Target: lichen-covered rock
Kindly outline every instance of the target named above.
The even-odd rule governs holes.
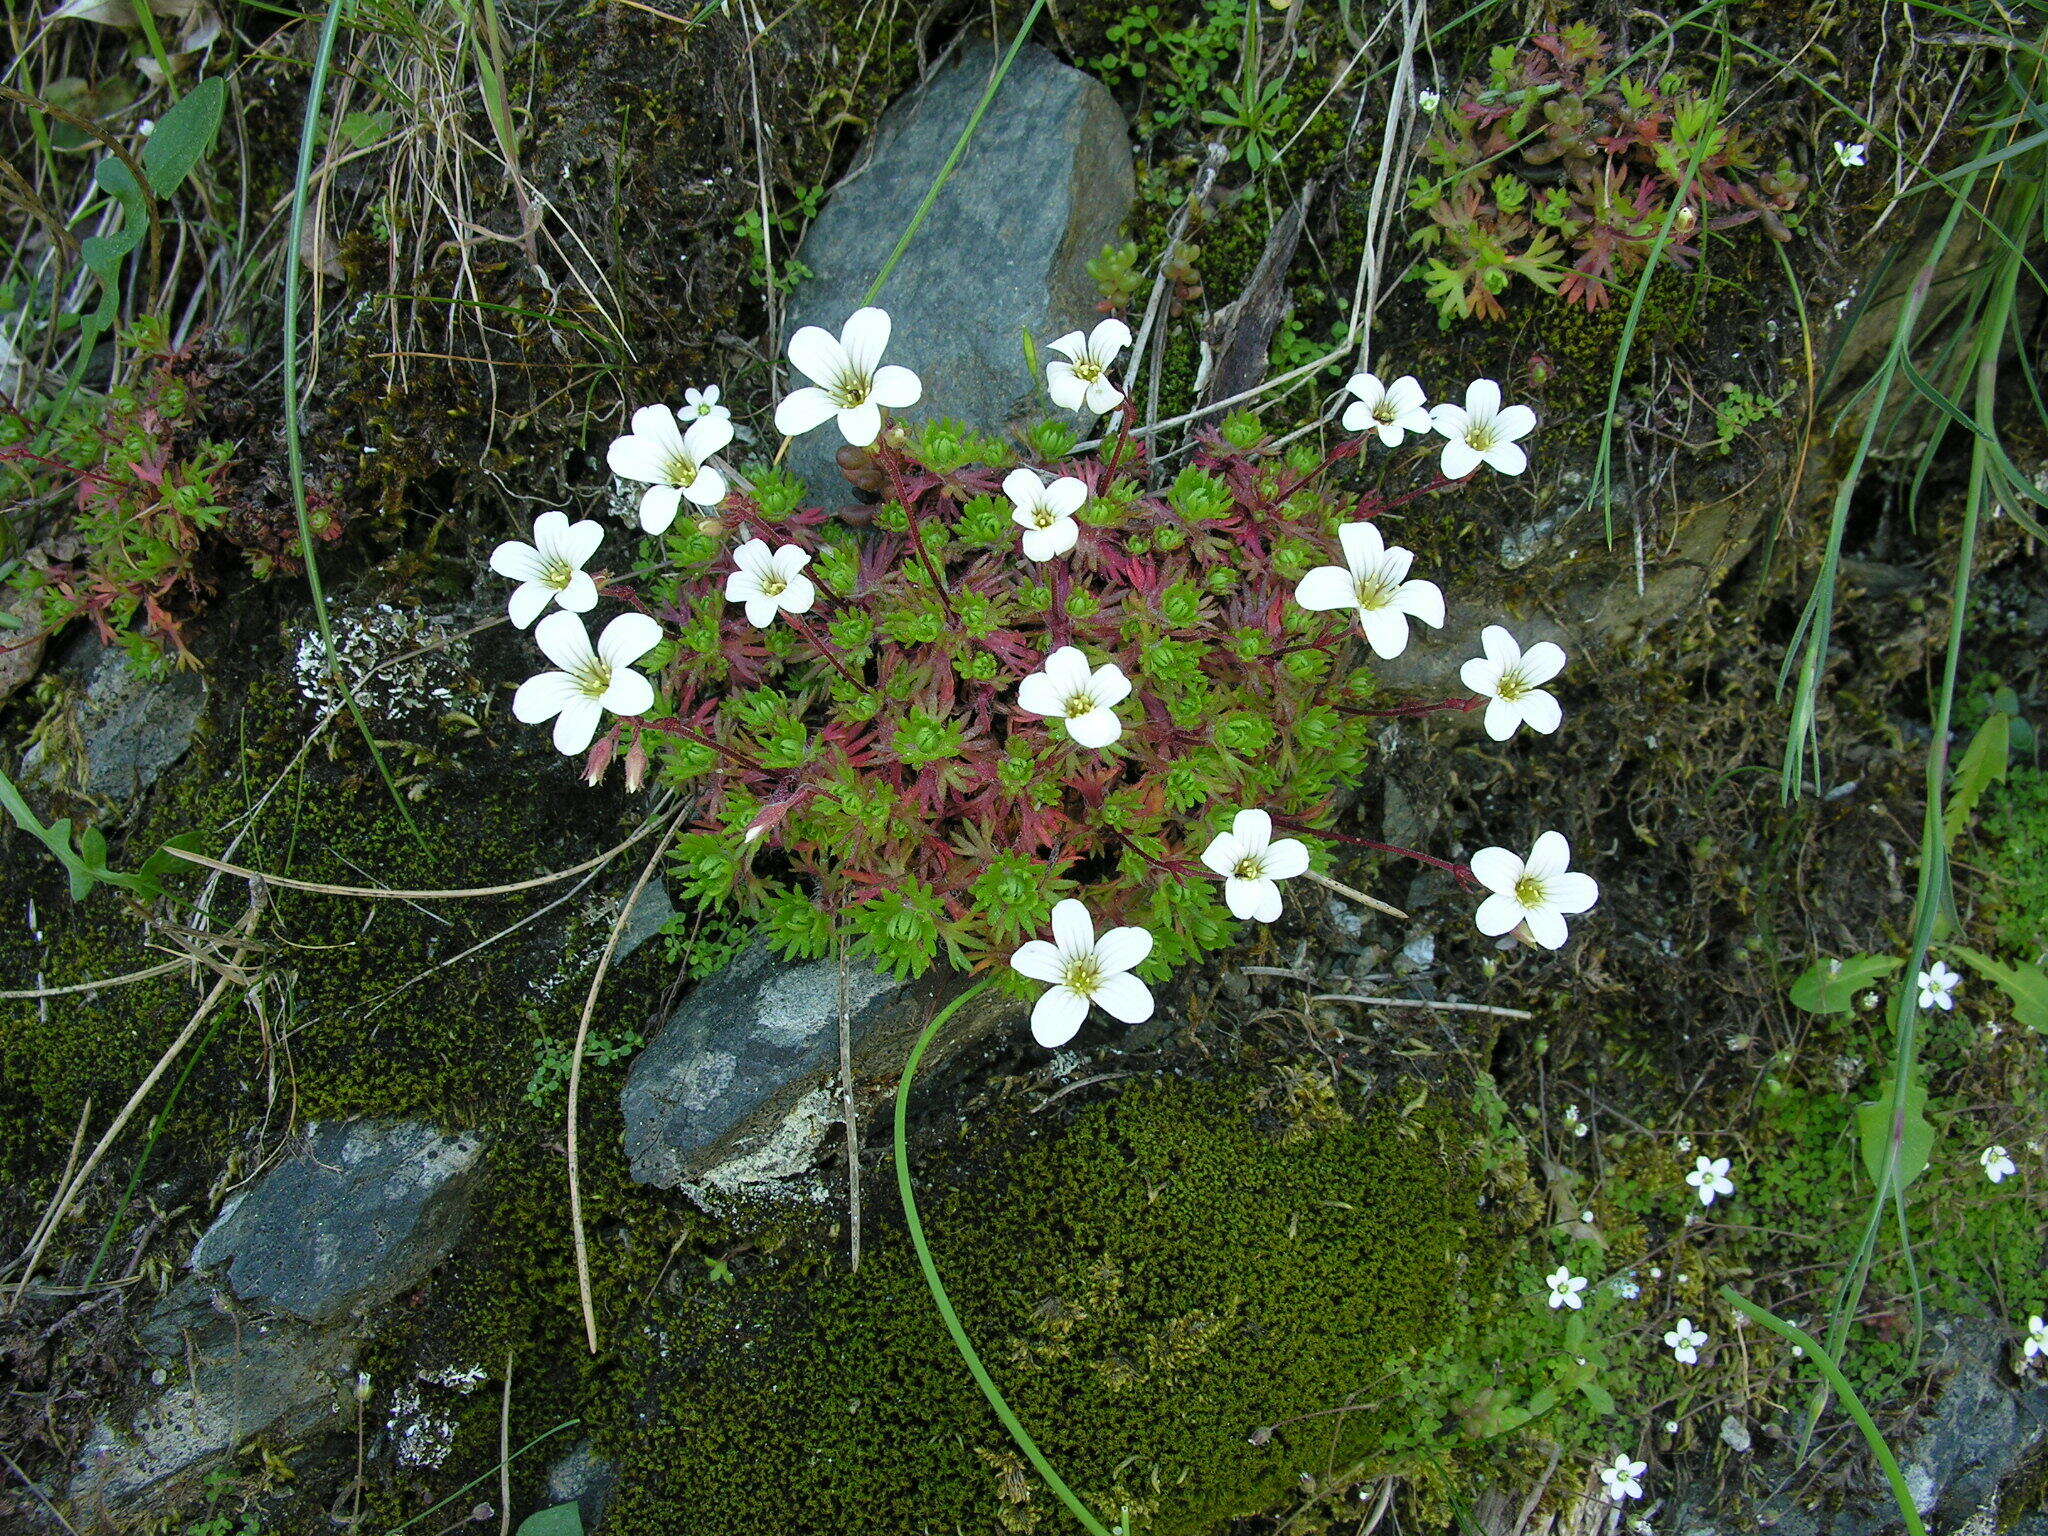
[[[459,1239],[482,1143],[475,1135],[450,1136],[415,1122],[355,1122],[314,1125],[302,1151],[277,1167],[226,1209],[198,1243],[190,1260],[194,1270],[223,1265],[237,1297],[315,1323],[325,1323],[389,1299],[415,1284],[449,1253]]]
[[[251,1318],[229,1315],[205,1283],[188,1278],[162,1299],[141,1331],[147,1374],[161,1388],[129,1417],[104,1417],[93,1430],[70,1488],[74,1522],[88,1529],[112,1528],[138,1507],[159,1504],[184,1495],[206,1468],[256,1434],[270,1433],[288,1440],[337,1415],[347,1400],[361,1338],[353,1329],[320,1330],[287,1318]]]
[[[625,1146],[636,1181],[671,1188],[690,1181],[729,1157],[760,1150],[739,1144],[750,1129],[773,1120],[761,1141],[773,1144],[785,1118],[770,1112],[797,1108],[815,1091],[815,1080],[837,1063],[841,972],[836,961],[784,965],[758,944],[691,992],[634,1062],[621,1096],[626,1121]],[[848,964],[844,995],[851,1033],[861,1039],[905,989],[889,976],[866,966]],[[776,1165],[793,1173],[785,1158]]]
[[[907,417],[951,416],[981,430],[1000,431],[1029,406],[1037,385],[1027,368],[1021,334],[1043,341],[1093,320],[1097,288],[1085,269],[1122,226],[1136,194],[1132,155],[1123,115],[1104,85],[1034,45],[1022,49],[945,188],[875,300],[896,320],[887,360],[913,368],[923,381],[924,399]],[[840,186],[806,235],[798,258],[813,274],[794,295],[787,328],[818,323],[835,333],[864,297],[928,192],[985,90],[1001,55],[978,44],[933,74],[886,113],[865,158]],[[848,498],[832,460],[842,440],[829,424],[799,440],[790,465],[828,505]]]
[[[146,676],[122,652],[102,647],[96,638],[86,634],[67,647],[60,669],[84,684],[73,721],[77,735],[60,735],[72,752],[39,741],[23,755],[23,776],[58,787],[78,788],[97,799],[122,802],[146,789],[189,749],[197,733],[207,698],[207,686],[197,671],[171,670],[158,677]]]

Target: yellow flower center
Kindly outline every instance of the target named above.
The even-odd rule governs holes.
[[[1043,505],[1032,508],[1032,515],[1037,528],[1042,529],[1050,528],[1058,519],[1056,513]]]
[[[1085,355],[1072,364],[1072,369],[1075,376],[1085,382],[1091,383],[1103,378],[1105,370],[1100,362],[1091,357]]]
[[[1065,718],[1071,720],[1079,718],[1093,712],[1098,706],[1092,696],[1085,692],[1079,692],[1069,697],[1065,704]]]
[[[1511,668],[1502,675],[1497,686],[1497,696],[1506,702],[1516,702],[1527,696],[1532,690],[1532,686],[1523,675],[1519,668]]]
[[[1376,573],[1356,580],[1355,601],[1359,608],[1365,610],[1377,610],[1390,606],[1393,602],[1398,589],[1397,585],[1382,574]]]
[[[1233,877],[1242,880],[1258,880],[1264,877],[1263,860],[1256,855],[1248,854],[1240,859],[1233,868]]]
[[[610,689],[613,677],[613,667],[603,659],[594,657],[579,668],[573,675],[580,692],[594,699],[601,699]]]
[[[575,568],[564,558],[559,555],[544,557],[539,579],[543,584],[556,591],[565,590],[572,582],[576,573]]]
[[[762,594],[769,597],[777,597],[787,590],[789,581],[781,575],[772,571],[761,577],[760,588]]]
[[[686,488],[693,484],[700,467],[684,454],[678,454],[671,459],[668,470],[669,483],[678,487]]]
[[[1498,435],[1491,422],[1474,422],[1469,424],[1465,436],[1468,446],[1474,450],[1483,453],[1496,444]]]
[[[854,409],[866,404],[872,391],[872,375],[849,368],[838,377],[827,389],[841,410]]]
[[[1092,996],[1099,987],[1103,978],[1101,964],[1092,954],[1069,961],[1064,974],[1063,984],[1071,990],[1085,997]]]
[[[1525,873],[1516,881],[1513,891],[1514,900],[1526,910],[1537,910],[1546,904],[1546,888],[1541,878]]]
[[[1383,397],[1372,409],[1371,414],[1374,419],[1383,424],[1391,424],[1395,421],[1397,413],[1393,404],[1389,398]]]

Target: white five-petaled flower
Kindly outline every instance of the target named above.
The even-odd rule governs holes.
[[[1862,167],[1867,163],[1868,143],[1861,142],[1833,141],[1833,151],[1839,165],[1845,169]]]
[[[1024,678],[1018,688],[1019,707],[1035,715],[1064,720],[1070,737],[1078,746],[1104,748],[1119,739],[1123,728],[1113,709],[1132,691],[1130,681],[1114,662],[1091,670],[1084,653],[1077,647],[1063,646],[1047,657],[1042,670]]]
[[[2010,1158],[2004,1145],[1994,1144],[1986,1148],[1980,1155],[1979,1161],[1987,1178],[1995,1185],[2017,1172],[2017,1164]]]
[[[1386,659],[1400,655],[1407,645],[1410,617],[1435,628],[1443,626],[1445,610],[1441,590],[1431,581],[1407,578],[1414,556],[1406,547],[1386,545],[1376,525],[1368,521],[1340,525],[1338,535],[1346,565],[1313,568],[1296,584],[1295,601],[1305,609],[1321,612],[1355,606],[1368,644],[1376,655]]]
[[[703,389],[685,388],[686,409],[680,414],[689,419],[714,419],[722,421],[730,421],[730,411],[721,401],[721,392],[719,386],[713,385]]]
[[[1447,440],[1440,456],[1440,472],[1449,480],[1463,479],[1483,464],[1509,476],[1519,474],[1528,466],[1526,453],[1517,440],[1532,432],[1537,422],[1533,410],[1520,404],[1502,407],[1500,385],[1491,379],[1479,379],[1468,384],[1464,406],[1441,403],[1431,409],[1432,426]]]
[[[2031,1315],[2028,1320],[2028,1336],[2024,1346],[2024,1357],[2029,1360],[2039,1356],[2048,1356],[2048,1323],[2039,1315]]]
[[[647,484],[639,509],[641,528],[649,534],[662,534],[674,521],[683,498],[703,508],[715,506],[727,495],[725,476],[707,461],[733,441],[733,430],[728,418],[707,416],[692,420],[686,429],[679,426],[675,413],[666,405],[656,404],[635,410],[630,433],[613,440],[606,455],[610,469],[618,476]]]
[[[1711,1159],[1701,1156],[1696,1158],[1695,1169],[1685,1176],[1685,1182],[1695,1189],[1703,1206],[1711,1206],[1718,1196],[1734,1194],[1736,1188],[1729,1176],[1731,1164],[1728,1158]]]
[[[1553,694],[1540,686],[1555,677],[1565,664],[1565,654],[1557,644],[1542,640],[1525,651],[1506,628],[1489,624],[1481,633],[1483,656],[1464,662],[1460,675],[1467,689],[1488,700],[1483,722],[1488,735],[1495,741],[1507,741],[1522,724],[1544,735],[1557,730],[1562,712]]]
[[[488,560],[492,571],[519,583],[508,599],[508,614],[515,627],[525,629],[553,602],[573,613],[584,613],[596,605],[598,594],[593,578],[582,569],[602,542],[602,525],[587,519],[571,524],[563,511],[541,513],[533,525],[533,542],[507,541],[496,546]]]
[[[1673,1330],[1666,1332],[1663,1337],[1667,1346],[1671,1348],[1675,1359],[1682,1364],[1697,1364],[1699,1349],[1708,1342],[1708,1335],[1703,1331],[1695,1329],[1688,1317],[1681,1317]]]
[[[1573,1275],[1567,1266],[1561,1264],[1556,1271],[1546,1277],[1546,1284],[1549,1290],[1547,1301],[1551,1309],[1567,1308],[1578,1311],[1583,1305],[1582,1294],[1589,1284],[1586,1278]]]
[[[1117,408],[1126,397],[1110,380],[1107,373],[1121,351],[1132,343],[1132,333],[1123,320],[1112,317],[1102,320],[1087,334],[1077,330],[1049,343],[1050,349],[1064,356],[1047,364],[1047,391],[1056,406],[1069,410],[1086,410],[1099,416]]]
[[[1370,371],[1353,375],[1344,388],[1358,398],[1345,409],[1341,423],[1347,432],[1358,433],[1375,432],[1386,447],[1398,447],[1408,433],[1424,434],[1432,430],[1433,423],[1421,385],[1413,376],[1403,376],[1386,385]]]
[[[1484,848],[1473,855],[1470,865],[1474,877],[1491,893],[1478,909],[1475,921],[1481,933],[1493,938],[1520,929],[1544,949],[1558,949],[1565,943],[1568,931],[1565,917],[1587,911],[1598,901],[1599,887],[1590,876],[1569,870],[1570,848],[1563,834],[1550,830],[1537,838],[1527,861],[1499,846]]]
[[[1599,1476],[1610,1497],[1624,1500],[1641,1498],[1643,1491],[1640,1479],[1646,1468],[1646,1462],[1630,1458],[1626,1453],[1618,1453],[1612,1463],[1599,1468]]]
[[[1271,816],[1263,809],[1245,809],[1236,814],[1230,831],[1216,834],[1201,856],[1203,864],[1225,879],[1225,902],[1235,918],[1271,923],[1281,916],[1282,902],[1278,881],[1303,874],[1309,866],[1308,850],[1301,841],[1290,838],[1273,841]]]
[[[1941,961],[1936,961],[1930,968],[1919,973],[1917,978],[1918,1004],[1921,1009],[1937,1008],[1946,1011],[1954,1008],[1954,994],[1961,979],[1960,975]]]
[[[815,585],[803,572],[812,557],[795,545],[785,544],[771,551],[766,541],[755,537],[738,546],[733,553],[736,569],[728,576],[724,592],[728,602],[744,603],[748,620],[756,629],[770,626],[779,612],[798,614],[808,612],[815,601]]]
[[[1123,1023],[1139,1023],[1151,1017],[1155,1003],[1148,987],[1131,972],[1151,953],[1154,938],[1148,930],[1134,926],[1114,927],[1097,938],[1091,916],[1083,903],[1070,899],[1059,901],[1052,912],[1053,941],[1031,940],[1016,950],[1010,960],[1013,968],[1029,978],[1053,984],[1034,1006],[1030,1025],[1036,1042],[1050,1049],[1063,1045],[1077,1033],[1092,1003]]]
[[[1426,114],[1433,114],[1439,109],[1441,102],[1441,94],[1435,90],[1423,89],[1418,92],[1417,103],[1421,111]]]
[[[775,417],[776,428],[787,436],[801,435],[834,418],[847,443],[860,448],[873,444],[881,431],[881,408],[901,409],[917,403],[923,391],[919,377],[907,367],[880,364],[891,333],[891,319],[885,310],[870,306],[854,311],[836,338],[819,326],[803,326],[790,338],[788,358],[814,384],[793,391],[778,404]]]
[[[1077,477],[1063,476],[1046,483],[1035,470],[1023,466],[1007,474],[1002,488],[1013,504],[1013,521],[1022,529],[1021,550],[1028,559],[1040,562],[1050,560],[1073,549],[1080,533],[1074,516],[1088,500],[1087,484]]]
[[[558,611],[539,621],[533,635],[544,655],[560,669],[536,674],[518,687],[512,707],[516,719],[530,725],[554,719],[553,743],[558,751],[570,755],[588,747],[606,710],[621,716],[641,715],[655,699],[651,683],[630,665],[661,641],[660,627],[653,618],[641,613],[624,613],[610,620],[593,648],[581,616]]]

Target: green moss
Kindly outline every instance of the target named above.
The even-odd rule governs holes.
[[[1371,1397],[1390,1359],[1427,1347],[1453,1327],[1456,1286],[1488,1261],[1460,1132],[1447,1115],[1349,1117],[1264,1110],[1250,1083],[1146,1082],[1052,1135],[1022,1115],[968,1134],[1010,1148],[925,1200],[935,1256],[970,1336],[1061,1474],[1108,1520],[1129,1506],[1136,1529],[1191,1533],[1266,1507],[1296,1487],[1300,1471],[1367,1455],[1379,1413],[1337,1414],[1254,1445],[1254,1431]],[[835,1245],[801,1244],[772,1262],[734,1263],[731,1284],[701,1279],[674,1289],[642,1328],[643,1400],[610,1404],[601,1436],[624,1469],[616,1519],[633,1532],[1008,1531],[1060,1520],[953,1353],[903,1234],[872,1229],[859,1272],[848,1271]]]
[[[2031,961],[2048,949],[2048,770],[2021,766],[2012,770],[2005,784],[1995,790],[1982,829],[1992,848],[1986,868],[1991,878],[1986,882],[1992,925],[2000,945]]]

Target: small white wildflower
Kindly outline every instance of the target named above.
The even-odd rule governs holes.
[[[1018,689],[1018,705],[1027,712],[1064,721],[1070,738],[1079,746],[1099,749],[1116,742],[1123,728],[1113,708],[1130,694],[1131,684],[1120,668],[1111,662],[1091,671],[1084,653],[1077,647],[1065,646],[1048,655],[1042,670],[1023,678]]]
[[[1126,396],[1109,380],[1108,371],[1120,352],[1132,343],[1132,333],[1123,320],[1112,317],[1102,320],[1087,334],[1077,330],[1049,343],[1050,349],[1064,356],[1047,364],[1046,388],[1053,402],[1062,409],[1104,414],[1119,407]]]
[[[1979,1161],[1988,1180],[1996,1185],[2017,1172],[2017,1164],[2010,1158],[2004,1145],[1994,1144],[1986,1148],[1980,1155]]]
[[[1617,1499],[1640,1499],[1643,1491],[1640,1479],[1646,1468],[1646,1462],[1632,1459],[1625,1453],[1618,1453],[1611,1464],[1599,1468],[1600,1479],[1611,1497]]]
[[[707,462],[733,440],[730,420],[710,417],[693,420],[685,431],[668,405],[656,404],[635,410],[630,433],[612,440],[607,453],[608,466],[619,477],[648,484],[638,507],[642,531],[660,535],[675,521],[682,499],[703,507],[715,507],[725,498],[727,487],[723,474]]]
[[[1471,692],[1488,700],[1484,715],[1484,727],[1491,740],[1506,741],[1524,724],[1542,735],[1555,732],[1561,721],[1561,709],[1554,695],[1541,686],[1556,676],[1565,664],[1565,652],[1553,642],[1541,641],[1524,651],[1511,633],[1500,625],[1487,625],[1481,633],[1483,655],[1464,662],[1460,678]]]
[[[1297,584],[1294,601],[1311,612],[1355,608],[1368,643],[1376,656],[1390,658],[1400,655],[1407,646],[1410,617],[1435,628],[1444,623],[1444,600],[1440,589],[1430,581],[1408,578],[1414,552],[1400,546],[1387,546],[1376,525],[1368,521],[1343,524],[1337,531],[1346,565],[1317,567],[1306,573]]]
[[[1003,489],[1013,505],[1012,520],[1022,529],[1021,548],[1025,557],[1035,562],[1048,561],[1073,549],[1078,541],[1079,527],[1074,516],[1088,500],[1087,484],[1077,477],[1062,476],[1048,483],[1032,468],[1019,467],[1004,478]]]
[[[1345,389],[1358,398],[1343,412],[1343,430],[1353,433],[1375,433],[1384,446],[1398,447],[1408,433],[1425,434],[1432,430],[1433,424],[1422,387],[1413,376],[1403,376],[1386,385],[1374,374],[1362,371],[1347,382]]]
[[[881,408],[901,409],[916,404],[922,395],[921,381],[908,367],[880,364],[892,331],[889,313],[873,306],[857,309],[846,321],[838,338],[819,326],[803,326],[791,338],[787,351],[791,364],[814,382],[785,396],[776,408],[775,425],[785,436],[798,436],[834,419],[847,443],[856,447],[870,447],[881,433]]]
[[[730,421],[730,410],[720,402],[721,392],[719,386],[713,385],[703,389],[685,388],[686,409],[679,414],[692,419],[712,419]]]
[[[1733,1195],[1735,1187],[1729,1176],[1731,1164],[1728,1158],[1711,1159],[1701,1156],[1696,1159],[1696,1168],[1685,1176],[1685,1182],[1696,1189],[1702,1206],[1711,1206],[1719,1195]]]
[[[1548,831],[1537,838],[1527,861],[1503,848],[1488,846],[1473,855],[1470,865],[1473,876],[1491,893],[1478,909],[1475,921],[1481,933],[1493,938],[1519,929],[1544,948],[1559,949],[1567,940],[1566,916],[1587,911],[1598,901],[1599,887],[1590,876],[1568,870],[1570,851],[1568,841],[1557,831]]]
[[[1692,1139],[1688,1136],[1681,1136],[1676,1143],[1679,1153],[1691,1152],[1693,1145]]]
[[[1588,1282],[1586,1278],[1573,1275],[1567,1266],[1561,1264],[1556,1271],[1546,1277],[1546,1284],[1549,1288],[1548,1305],[1553,1310],[1563,1308],[1578,1310],[1583,1306],[1582,1292],[1587,1288]]]
[[[2041,1356],[2048,1356],[2048,1323],[2039,1315],[2031,1315],[2028,1320],[2028,1336],[2024,1345],[2024,1356],[2028,1361]]]
[[[1441,104],[1441,94],[1435,90],[1423,89],[1418,92],[1417,103],[1421,111],[1426,114],[1433,114],[1437,112]]]
[[[1665,1434],[1676,1436],[1679,1432],[1680,1426],[1677,1420],[1666,1420],[1664,1426]]]
[[[1671,1348],[1675,1359],[1682,1364],[1697,1364],[1699,1349],[1708,1342],[1708,1335],[1703,1331],[1695,1329],[1689,1317],[1681,1317],[1673,1330],[1666,1332],[1663,1337],[1666,1345]]]
[[[1948,1012],[1954,1008],[1954,995],[1961,979],[1959,974],[1940,961],[1936,961],[1930,968],[1919,973],[1916,982],[1918,990],[1918,1006],[1922,1009],[1937,1008]]]
[[[642,714],[653,702],[654,691],[649,681],[630,666],[661,640],[660,627],[653,618],[641,613],[624,613],[610,620],[593,649],[582,617],[559,610],[540,620],[533,635],[543,654],[560,669],[537,674],[520,685],[513,702],[514,717],[527,725],[554,719],[553,743],[558,751],[569,755],[587,749],[605,710],[626,717]]]
[[[571,613],[585,613],[597,604],[598,593],[592,577],[582,569],[602,543],[603,529],[597,521],[585,519],[571,524],[564,512],[552,511],[541,514],[534,522],[532,543],[513,540],[498,544],[489,558],[490,570],[519,583],[508,599],[508,615],[516,628],[525,629],[554,601]]]
[[[1862,167],[1867,163],[1868,143],[1860,142],[1833,141],[1833,152],[1840,166],[1845,169]]]
[[[1610,1289],[1621,1298],[1627,1300],[1637,1299],[1641,1294],[1641,1287],[1631,1271],[1611,1282]]]
[[[1664,1274],[1660,1266],[1652,1266],[1649,1271],[1649,1274],[1652,1279],[1661,1279]]]
[[[815,584],[802,573],[811,555],[794,545],[785,544],[771,551],[764,539],[748,539],[732,552],[736,568],[727,578],[724,594],[728,602],[744,604],[748,620],[755,628],[766,628],[779,613],[801,614],[810,610],[815,600]]]
[[[1151,1017],[1155,1003],[1147,986],[1130,972],[1150,955],[1154,936],[1141,926],[1116,927],[1097,938],[1092,917],[1081,902],[1067,898],[1056,905],[1052,915],[1053,942],[1032,939],[1011,956],[1012,967],[1029,978],[1053,984],[1034,1006],[1030,1025],[1036,1042],[1051,1049],[1064,1044],[1077,1033],[1092,1003],[1123,1023],[1139,1023]]]
[[[1791,1351],[1792,1355],[1796,1358],[1804,1358],[1805,1352],[1803,1345],[1793,1344]]]
[[[1440,457],[1440,471],[1447,480],[1459,480],[1473,473],[1482,463],[1507,475],[1519,475],[1527,466],[1527,454],[1517,441],[1534,430],[1537,421],[1532,410],[1520,404],[1502,407],[1500,385],[1489,378],[1469,383],[1463,407],[1445,403],[1431,408],[1432,426],[1447,440]]]
[[[1241,919],[1271,923],[1281,917],[1282,903],[1279,881],[1300,875],[1309,868],[1309,851],[1300,840],[1289,838],[1273,841],[1271,816],[1263,809],[1248,809],[1237,812],[1230,831],[1216,834],[1201,855],[1203,864],[1225,879],[1225,902],[1232,914]]]
[[[1988,1035],[1995,1039],[2003,1034],[2003,1025],[1996,1021],[1987,1021],[1984,1026]]]
[[[1580,1216],[1581,1222],[1590,1225],[1595,1222],[1595,1213],[1590,1209],[1582,1209]]]

